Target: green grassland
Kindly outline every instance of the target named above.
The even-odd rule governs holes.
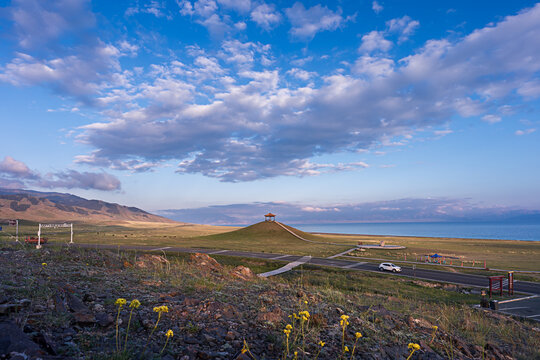
[[[376,244],[383,238],[387,244],[402,245],[407,249],[395,250],[386,250],[368,249],[363,252],[357,252],[353,255],[365,257],[412,261],[425,255],[436,253],[447,258],[445,263],[450,264],[449,256],[457,259],[452,259],[452,265],[461,265],[462,260],[464,266],[473,266],[473,260],[475,266],[483,268],[485,259],[487,268],[518,270],[540,271],[540,242],[530,241],[498,240],[472,239],[433,238],[411,237],[384,237],[362,236],[342,236],[343,241],[359,241],[365,244]]]
[[[117,224],[91,224],[75,223],[74,228],[74,242],[79,243],[112,244],[117,245],[139,245],[153,247],[169,246],[173,247],[204,248],[319,256],[324,257],[336,254],[355,246],[359,243],[366,244],[378,244],[383,239],[387,245],[403,245],[407,249],[395,250],[370,249],[364,252],[357,251],[350,254],[360,257],[388,259],[394,261],[420,259],[423,255],[437,253],[446,257],[455,257],[453,264],[472,266],[474,261],[480,272],[485,259],[488,268],[517,270],[540,271],[540,242],[526,241],[410,237],[353,235],[325,234],[313,234],[305,233],[290,227],[294,232],[306,239],[319,242],[313,243],[302,241],[284,230],[275,223],[263,222],[243,228],[178,223],[166,224],[125,222]],[[42,234],[52,242],[61,243],[69,242],[69,229],[45,229]],[[20,238],[24,239],[25,234],[35,236],[37,232],[37,223],[22,221],[20,227]],[[15,228],[4,226],[4,231],[0,233],[1,239],[14,239]],[[453,271],[472,271],[452,268]],[[339,246],[330,243],[346,244]],[[441,267],[431,267],[445,269]]]

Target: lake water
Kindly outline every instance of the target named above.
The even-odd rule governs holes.
[[[292,224],[290,225],[306,232],[315,232],[349,234],[384,235],[407,236],[436,237],[465,238],[488,239],[540,241],[540,224],[505,223],[471,222],[463,223],[432,222],[428,223],[357,223],[335,224]]]

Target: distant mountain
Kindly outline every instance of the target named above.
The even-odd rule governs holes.
[[[52,192],[41,192],[29,190],[6,189],[0,188],[0,218],[9,219],[20,219],[36,221],[83,221],[87,222],[106,221],[130,221],[153,222],[174,222],[174,221],[163,217],[151,214],[135,207],[129,207],[97,200],[88,200],[71,194]]]

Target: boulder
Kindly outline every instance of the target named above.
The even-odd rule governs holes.
[[[4,322],[0,324],[0,358],[8,357],[12,352],[24,354],[30,357],[36,357],[46,355],[46,353],[40,349],[40,347],[35,343],[13,322]]]
[[[208,270],[215,271],[217,272],[222,270],[223,267],[213,258],[207,255],[208,254],[198,253],[194,253],[196,254],[191,254],[190,259],[190,263],[204,270]]]
[[[144,254],[140,256],[139,256],[137,261],[135,263],[135,267],[142,268],[151,268],[160,267],[163,265],[169,265],[169,261],[164,257],[160,255]]]
[[[239,279],[245,281],[251,280],[256,278],[256,276],[249,267],[242,266],[241,265],[236,267],[230,272],[231,276]]]

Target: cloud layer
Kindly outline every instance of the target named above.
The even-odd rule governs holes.
[[[121,189],[121,182],[114,176],[104,172],[99,173],[87,172],[81,172],[74,170],[67,170],[62,172],[50,173],[43,175],[29,169],[27,165],[7,155],[0,163],[0,187],[9,188],[22,188],[28,186],[51,189],[59,188],[70,189],[91,189],[105,191],[115,191]]]
[[[374,30],[361,35],[354,61],[323,71],[307,71],[297,64],[279,62],[279,55],[270,44],[230,37],[254,24],[264,31],[270,31],[288,18],[292,40],[309,41],[324,32],[336,31],[354,19],[354,14],[342,14],[342,10],[319,5],[307,7],[298,1],[281,12],[273,5],[262,2],[222,0],[179,1],[174,13],[154,4],[127,10],[126,16],[150,15],[160,19],[176,16],[192,19],[220,38],[216,50],[187,45],[183,55],[172,55],[143,67],[126,65],[123,59],[137,56],[139,47],[126,41],[112,43],[102,40],[95,32],[95,18],[86,2],[64,7],[44,2],[18,0],[12,8],[12,18],[18,35],[20,51],[0,69],[0,80],[19,86],[43,85],[86,104],[99,112],[102,119],[81,127],[77,139],[95,150],[78,156],[77,163],[134,171],[148,171],[167,162],[176,164],[176,173],[200,174],[228,182],[249,181],[280,176],[308,176],[326,172],[366,168],[367,164],[316,164],[312,158],[322,155],[363,151],[377,145],[399,140],[404,144],[420,130],[448,123],[454,116],[478,116],[492,125],[503,120],[499,105],[538,98],[540,58],[540,4],[459,38],[430,40],[407,57],[395,58],[390,53],[394,47],[410,39],[419,28],[419,22],[407,16],[388,20],[384,31]],[[78,175],[68,172],[56,175],[52,183],[75,181]],[[37,27],[47,19],[56,19],[55,24],[40,33]],[[384,10],[378,2],[372,2],[375,13]],[[56,45],[39,50],[39,43]],[[28,19],[35,16],[40,20],[34,25]],[[107,187],[96,181],[93,186]]]
[[[485,208],[462,199],[418,199],[414,198],[366,203],[346,204],[338,204],[330,206],[316,206],[304,204],[279,203],[275,202],[225,205],[204,207],[193,209],[178,209],[157,211],[161,215],[179,221],[220,225],[245,225],[254,223],[264,220],[263,215],[270,211],[277,215],[277,220],[289,224],[353,223],[358,222],[414,222],[447,221],[498,221],[522,219],[534,216],[538,219],[540,212],[536,211],[527,211],[501,207]]]

